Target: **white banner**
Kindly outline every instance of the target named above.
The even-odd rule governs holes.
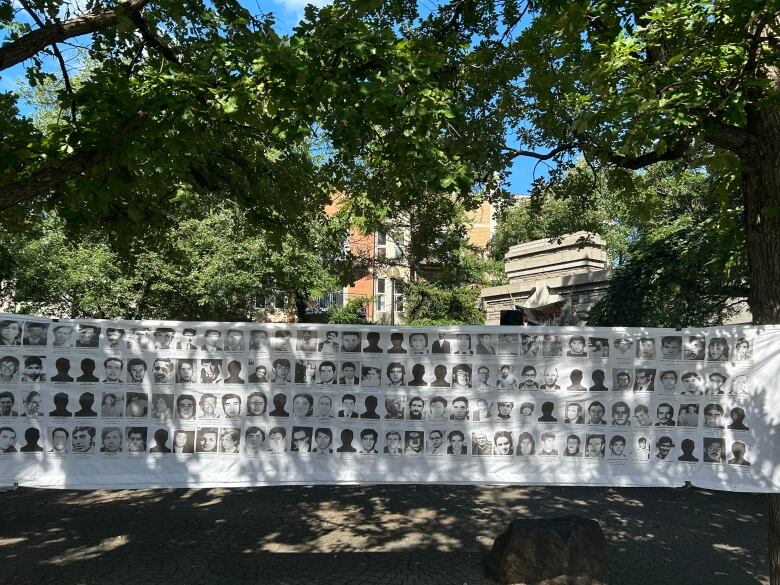
[[[451,483],[631,486],[678,486],[687,480],[698,486],[735,491],[774,492],[780,487],[780,393],[776,386],[780,364],[780,327],[724,327],[681,330],[645,329],[494,327],[407,328],[239,323],[81,320],[57,322],[19,315],[0,315],[0,483],[49,488],[193,487],[333,483]]]

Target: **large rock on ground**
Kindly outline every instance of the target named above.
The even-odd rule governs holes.
[[[488,571],[499,583],[518,585],[607,585],[606,540],[597,521],[572,516],[550,519],[519,519],[512,521],[507,530],[496,539],[486,561]]]

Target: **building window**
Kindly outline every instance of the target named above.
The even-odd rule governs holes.
[[[377,278],[375,281],[375,307],[376,311],[381,312],[386,311],[386,279],[382,278]]]
[[[383,232],[380,231],[375,233],[375,256],[378,258],[387,258],[387,235]]]

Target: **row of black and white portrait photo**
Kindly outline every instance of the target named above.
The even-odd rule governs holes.
[[[31,385],[49,382],[59,385],[82,384],[151,386],[162,385],[298,385],[322,387],[348,386],[355,388],[399,387],[487,391],[491,390],[560,392],[655,392],[688,395],[745,395],[749,370],[744,367],[695,366],[690,368],[611,367],[584,366],[564,361],[538,365],[493,361],[468,361],[442,362],[429,358],[403,359],[393,358],[326,360],[251,357],[247,358],[204,358],[158,357],[148,352],[136,357],[114,355],[89,357],[69,355],[0,356],[0,386]]]
[[[163,422],[168,421],[223,420],[238,421],[248,418],[330,418],[396,421],[407,420],[436,421],[454,420],[481,423],[496,421],[521,424],[552,423],[629,426],[677,426],[722,428],[723,416],[730,417],[728,429],[745,430],[746,402],[729,397],[685,396],[632,396],[624,398],[588,395],[581,397],[539,397],[532,394],[515,395],[507,392],[474,393],[422,393],[412,390],[389,390],[374,392],[274,390],[268,391],[208,391],[158,392],[105,390],[98,393],[88,390],[0,390],[0,420],[17,417],[30,419],[63,418],[151,419]]]
[[[556,332],[544,333],[497,333],[485,331],[397,330],[363,327],[352,330],[340,328],[274,325],[262,326],[247,323],[223,324],[168,325],[164,324],[141,325],[136,322],[116,323],[74,321],[46,322],[4,315],[0,322],[0,347],[96,349],[163,352],[180,351],[201,354],[233,354],[254,353],[262,355],[298,353],[309,357],[320,356],[331,359],[335,356],[364,354],[370,356],[384,355],[501,356],[523,357],[530,361],[563,357],[574,360],[657,361],[678,361],[724,363],[744,363],[752,360],[753,338],[729,332],[654,335],[649,332],[638,333],[592,334]]]
[[[128,457],[195,454],[255,457],[293,454],[433,457],[444,456],[499,457],[520,457],[522,461],[530,458],[553,459],[583,459],[669,463],[707,463],[749,466],[755,463],[749,453],[750,440],[743,437],[682,435],[666,429],[643,432],[590,430],[586,432],[556,431],[536,428],[520,431],[512,429],[468,429],[448,426],[382,429],[372,426],[350,428],[323,425],[223,426],[199,426],[195,428],[179,428],[136,426],[101,426],[63,424],[56,426],[0,427],[0,457],[31,454],[48,457],[99,455],[107,457]]]

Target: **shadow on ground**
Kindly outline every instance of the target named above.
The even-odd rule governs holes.
[[[610,583],[617,585],[654,585],[660,583],[695,585],[761,585],[768,583],[766,553],[767,531],[766,496],[697,490],[635,488],[631,489],[398,485],[390,486],[328,486],[225,489],[90,491],[86,492],[23,489],[3,495],[5,504],[0,526],[0,584],[55,583],[59,585],[96,584],[304,584],[463,584],[492,583],[483,575],[482,560],[493,540],[514,517],[546,517],[573,512],[599,521],[607,537]]]

